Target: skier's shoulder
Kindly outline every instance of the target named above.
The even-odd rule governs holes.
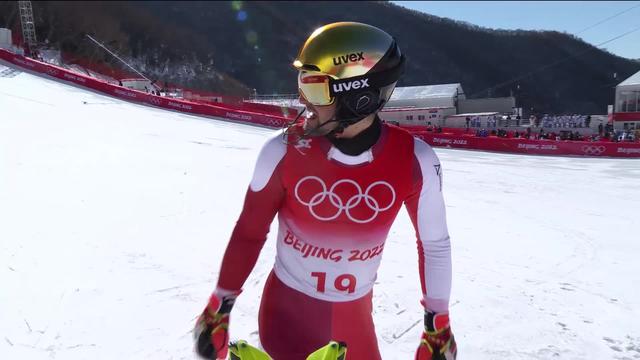
[[[440,161],[437,155],[431,146],[423,140],[416,137],[412,140],[414,141],[414,154],[418,162],[426,164],[440,164]]]
[[[272,133],[262,147],[258,156],[255,166],[253,177],[251,181],[251,190],[258,191],[265,187],[272,176],[277,166],[285,156],[287,149],[287,147],[282,137],[282,131]]]
[[[270,134],[267,139],[264,143],[260,152],[259,158],[268,157],[282,157],[286,152],[286,141],[284,140],[282,130],[278,130]]]

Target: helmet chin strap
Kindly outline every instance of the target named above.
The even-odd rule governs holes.
[[[335,135],[341,134],[348,126],[355,124],[370,115],[377,112],[385,105],[386,101],[382,100],[377,108],[377,109],[370,114],[363,116],[357,116],[340,119],[335,118],[338,112],[337,108],[333,117],[329,120],[308,130],[306,130],[299,135],[299,138],[304,138],[318,136],[335,137]],[[289,134],[289,130],[295,125],[306,110],[306,106],[296,117],[293,121],[289,122],[284,129],[283,133],[284,139]],[[318,134],[317,131],[329,124],[333,123],[337,122],[338,126],[325,134]],[[347,107],[352,113],[356,113],[346,104],[339,104]]]
[[[335,117],[328,121],[309,129],[297,134],[298,140],[301,139],[307,138],[307,137],[328,135],[331,131],[326,134],[316,134],[317,131],[325,126],[334,122],[339,122],[342,120],[336,120]],[[289,122],[284,126],[283,131],[283,140],[285,143],[289,143],[288,138],[287,140],[288,135],[292,134],[292,130],[298,122],[301,116],[307,111],[306,106],[296,117],[295,119]]]
[[[371,113],[364,116],[357,116],[349,118],[337,120],[332,120],[339,122],[338,126],[327,134],[325,136],[331,137],[341,133],[349,126],[355,124],[364,119],[372,114],[374,114],[384,107],[387,101],[382,100],[377,108]],[[355,113],[352,108],[348,106],[349,105],[345,103],[340,105],[348,107],[346,108],[352,112],[350,113]],[[338,108],[335,112],[338,113]]]
[[[345,128],[354,123],[362,119],[363,118],[337,119],[336,119],[335,114],[331,119],[310,129],[304,131],[301,135],[302,138],[313,136],[326,136],[333,133],[341,133]],[[319,134],[317,131],[328,125],[335,122],[339,123],[338,127],[330,131],[326,134]],[[301,116],[306,111],[305,107],[300,113],[295,119],[286,126],[290,127],[296,124]]]
[[[315,127],[309,131],[304,133],[306,135],[311,135],[321,128],[329,124],[337,122],[338,126],[327,133],[323,136],[332,136],[342,133],[347,127],[356,123],[367,117],[369,115],[363,116],[359,116],[350,118],[342,119],[337,119],[334,115],[331,119]],[[322,136],[319,134],[315,136]]]

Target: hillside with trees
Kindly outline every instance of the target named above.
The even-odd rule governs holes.
[[[446,83],[461,83],[468,97],[506,96],[513,94],[527,111],[558,113],[605,113],[607,105],[612,103],[615,85],[640,69],[638,61],[619,57],[597,48],[569,34],[550,31],[509,31],[489,29],[413,11],[385,2],[260,2],[110,1],[99,2],[33,1],[38,39],[75,56],[115,67],[122,66],[83,35],[90,34],[132,63],[136,68],[151,77],[205,90],[247,96],[255,90],[260,94],[296,93],[295,73],[291,64],[304,40],[317,26],[336,21],[358,21],[378,26],[394,36],[407,57],[407,69],[398,86],[407,86]],[[16,1],[0,3],[0,25],[20,31]]]

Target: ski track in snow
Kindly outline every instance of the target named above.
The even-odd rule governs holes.
[[[222,255],[242,205],[258,151],[272,130],[180,114],[127,103],[23,73],[8,72],[10,77],[0,77],[0,326],[0,359],[194,359],[191,328],[214,286]],[[444,188],[454,265],[451,317],[461,359],[640,359],[640,267],[639,262],[640,160],[541,157],[436,149],[444,169]],[[402,211],[391,230],[374,292],[374,316],[383,359],[411,359],[422,329],[415,235],[406,212]],[[258,344],[257,314],[261,290],[275,255],[274,225],[268,242],[232,313],[231,335]]]

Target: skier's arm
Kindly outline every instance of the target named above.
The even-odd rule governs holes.
[[[235,291],[240,290],[255,265],[261,250],[265,242],[270,225],[282,202],[284,193],[279,172],[280,164],[286,152],[286,146],[282,141],[281,136],[275,136],[266,143],[262,149],[258,158],[251,183],[247,191],[242,212],[235,226],[223,258],[218,283],[218,289]]]
[[[431,147],[421,140],[415,138],[414,192],[404,201],[416,231],[419,259],[420,279],[426,308],[436,313],[447,312],[451,288],[451,277],[452,279],[450,241],[446,222],[445,207],[442,191],[442,172],[439,159]]]

